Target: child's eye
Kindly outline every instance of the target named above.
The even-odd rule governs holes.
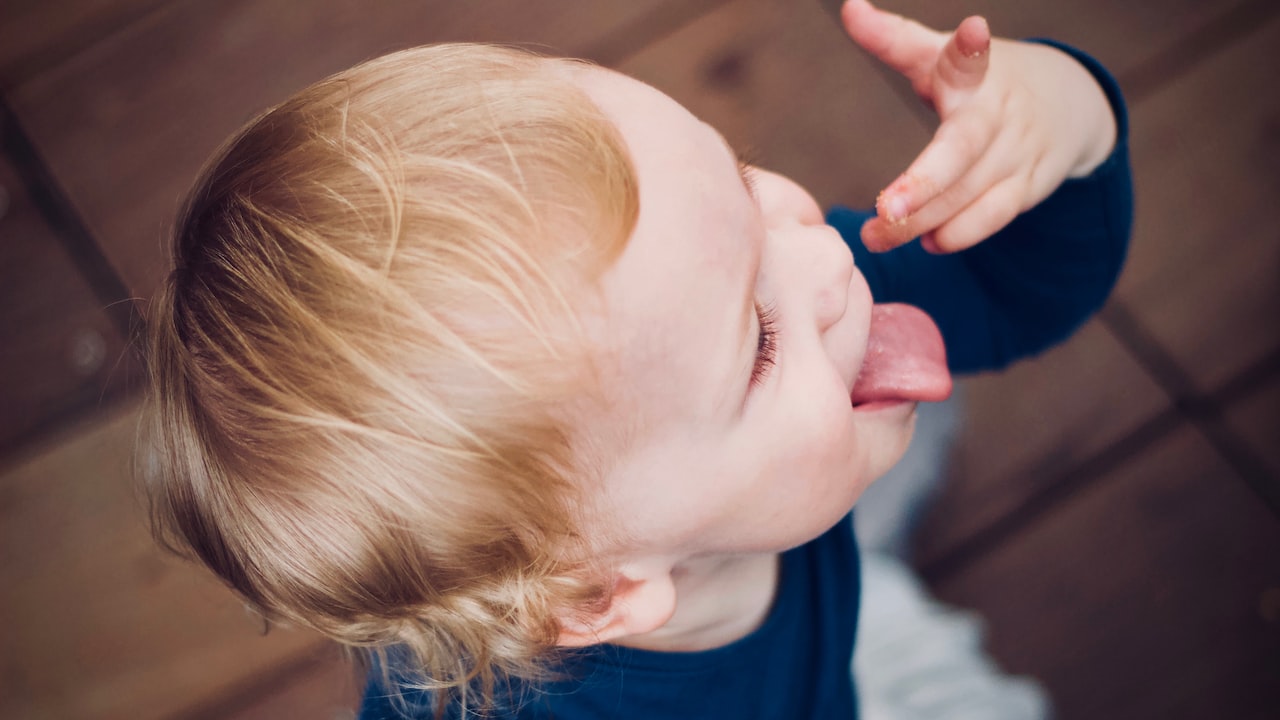
[[[776,361],[777,343],[777,321],[775,309],[772,305],[764,306],[757,303],[756,310],[759,326],[759,332],[756,355],[750,381],[751,387],[756,387],[763,383]]]

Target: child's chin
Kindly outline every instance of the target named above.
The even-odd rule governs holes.
[[[867,404],[874,406],[862,411],[861,406],[855,407],[855,412],[861,413],[867,423],[876,425],[873,440],[876,444],[871,470],[871,477],[878,479],[901,460],[905,454],[914,432],[917,402],[905,402],[885,403],[880,407],[873,407],[881,403]]]

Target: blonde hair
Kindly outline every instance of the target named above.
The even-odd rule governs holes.
[[[154,529],[161,542],[204,563],[267,617],[310,627],[347,644],[375,648],[402,647],[421,670],[415,683],[445,694],[490,693],[498,678],[537,678],[559,634],[558,612],[606,603],[609,588],[575,550],[584,544],[577,515],[587,472],[561,409],[589,387],[590,367],[569,300],[616,259],[635,224],[639,203],[633,170],[618,132],[554,60],[485,45],[440,45],[387,55],[318,83],[252,122],[213,159],[188,200],[175,233],[173,268],[148,313],[151,384],[144,459]]]

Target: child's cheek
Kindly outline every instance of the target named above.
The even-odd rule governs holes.
[[[834,462],[842,462],[849,459],[854,437],[854,414],[842,385],[838,382],[831,382],[811,389],[797,406],[784,430],[793,440],[794,451],[790,460],[800,467],[811,465],[826,466]]]

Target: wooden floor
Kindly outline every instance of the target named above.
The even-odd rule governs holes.
[[[814,0],[634,0],[630,2],[397,0],[374,5],[353,0],[60,0],[0,7],[0,531],[0,718],[348,718],[358,686],[337,650],[302,632],[263,628],[217,582],[151,547],[130,486],[129,450],[137,414],[138,366],[126,349],[139,327],[129,299],[147,297],[165,268],[161,241],[182,193],[211,149],[252,114],[312,81],[384,50],[448,39],[519,42],[608,64],[657,85],[752,151],[760,163],[796,177],[826,203],[865,205],[921,148],[932,126],[905,89],[852,48]],[[916,565],[940,597],[984,614],[992,652],[1007,669],[1043,680],[1062,719],[1280,718],[1280,298],[1280,5],[1271,0],[1052,3],[1003,0],[944,3],[907,0],[887,4],[938,25],[955,23],[964,9],[985,13],[1000,35],[1057,37],[1092,52],[1116,72],[1130,101],[1138,209],[1135,243],[1119,289],[1102,313],[1066,345],[1004,374],[965,380],[966,421],[944,491],[917,538]]]

